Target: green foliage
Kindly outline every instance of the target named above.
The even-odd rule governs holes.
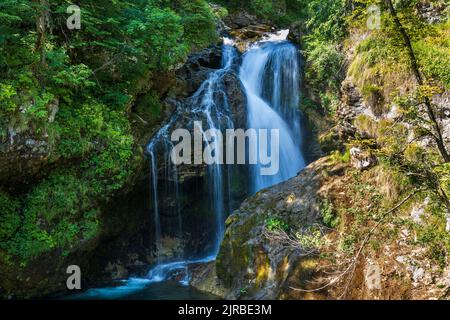
[[[342,250],[344,252],[352,252],[355,248],[355,246],[357,242],[357,237],[355,233],[348,233],[341,239],[340,246],[340,250]]]
[[[98,213],[95,208],[95,196],[87,181],[80,180],[74,172],[55,172],[46,180],[33,189],[25,200],[25,206],[23,210],[23,220],[17,232],[10,238],[2,243],[2,248],[12,255],[17,256],[26,261],[38,255],[57,248],[67,252],[76,247],[81,243],[90,239],[98,232],[99,225],[97,218]]]
[[[0,138],[5,142],[8,127],[13,127],[18,134],[26,131],[29,136],[46,139],[52,152],[48,163],[65,163],[65,169],[53,170],[47,178],[33,186],[19,201],[0,193],[1,225],[1,247],[8,255],[0,257],[9,261],[16,256],[25,264],[34,257],[52,250],[60,250],[65,255],[99,234],[99,207],[124,186],[141,160],[141,154],[132,135],[129,120],[130,103],[148,87],[154,73],[166,72],[185,60],[190,51],[203,48],[216,40],[215,17],[205,0],[128,0],[124,1],[88,0],[82,2],[82,30],[68,30],[66,26],[68,0],[51,0],[46,8],[39,3],[26,0],[2,0],[0,4]],[[163,109],[158,97],[151,91],[138,108],[148,114],[153,126]],[[37,20],[46,9],[49,18],[44,35],[41,39],[36,29]]]
[[[349,163],[350,161],[351,156],[350,153],[350,148],[346,147],[344,152],[338,151],[340,150],[335,150],[331,155],[331,159],[336,163]]]
[[[152,91],[143,96],[137,104],[136,113],[143,119],[148,122],[152,125],[156,125],[162,113],[164,107],[160,101],[158,95]]]
[[[14,101],[14,97],[17,96],[17,92],[13,86],[12,85],[0,83],[0,112],[6,115],[15,111],[17,107],[16,103]]]
[[[339,224],[340,221],[338,216],[335,213],[334,208],[332,202],[328,199],[324,199],[321,204],[320,209],[322,217],[323,223],[328,227],[332,228],[336,228]]]
[[[315,0],[303,3],[306,16],[304,26],[305,24],[306,34],[303,38],[303,43],[305,55],[307,63],[305,75],[305,80],[318,90],[320,93],[322,108],[330,114],[334,114],[337,104],[341,81],[343,76],[345,56],[341,51],[341,42],[346,33],[346,27],[345,16],[346,8],[345,1],[341,0],[337,1],[330,0],[322,1]]]
[[[338,41],[344,37],[346,33],[346,24],[345,20],[346,0],[313,0],[307,2],[308,10],[308,20],[306,24],[308,29],[312,31],[312,35],[307,36],[311,39],[320,39],[320,42],[330,41],[334,42]]]
[[[322,91],[326,91],[328,87],[335,91],[339,91],[339,86],[340,74],[342,69],[342,65],[344,61],[344,55],[338,51],[334,43],[320,41],[319,38],[308,42],[307,58],[309,62],[309,67],[306,72],[306,76],[315,87]],[[323,102],[328,105],[327,101]]]
[[[307,1],[303,0],[286,0],[282,1],[276,0],[248,0],[244,1],[238,0],[216,0],[213,2],[224,5],[232,11],[237,11],[244,10],[261,18],[272,21],[280,25],[288,25],[305,16],[305,9]]]
[[[450,253],[450,236],[446,229],[446,217],[445,215],[446,209],[441,202],[432,195],[430,203],[427,207],[429,214],[423,222],[423,225],[416,225],[415,228],[417,235],[416,239],[419,244],[424,245],[428,248],[428,256],[437,263],[438,263],[441,268],[445,268],[448,263],[448,257]]]
[[[208,4],[202,0],[180,0],[176,1],[170,1],[175,8],[177,8],[177,12],[181,17],[184,30],[184,39],[189,45],[191,50],[197,50],[207,46],[211,43],[217,40],[215,20],[215,17]],[[220,15],[226,15],[226,12],[221,11]]]
[[[280,219],[275,217],[271,217],[266,220],[266,228],[270,231],[276,231],[278,230],[287,231],[289,230],[289,226],[287,223]]]
[[[164,70],[175,63],[180,61],[187,55],[188,49],[186,45],[181,41],[184,30],[179,16],[169,8],[160,9],[160,8],[150,6],[145,9],[145,14],[142,20],[132,20],[127,27],[127,34],[134,39],[134,44],[139,55],[142,56],[146,63],[153,67]]]
[[[13,236],[15,232],[19,229],[21,220],[20,218],[19,207],[20,204],[17,200],[10,197],[5,193],[0,192],[0,243],[8,239]]]
[[[422,71],[430,82],[437,82],[444,86],[446,89],[450,89],[450,20],[445,23],[434,26],[432,31],[425,37],[416,41],[414,45],[414,49],[417,55]]]
[[[302,248],[307,250],[318,249],[324,245],[325,241],[321,229],[315,226],[311,226],[305,230],[303,230],[300,232],[296,232],[295,237],[298,242]]]

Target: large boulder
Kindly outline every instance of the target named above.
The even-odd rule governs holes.
[[[15,128],[10,127],[9,130],[8,138],[0,142],[0,184],[7,186],[17,186],[22,185],[25,181],[32,182],[35,176],[42,175],[44,169],[49,163],[49,159],[51,155],[51,147],[47,137],[43,136],[39,137],[31,132],[17,133]]]
[[[41,126],[46,127],[42,124],[38,126],[31,123],[24,125],[23,121],[27,118],[26,111],[26,107],[22,107],[19,114],[12,119],[9,119],[9,123],[5,124],[6,128],[6,135],[0,138],[0,184],[8,188],[19,188],[23,187],[27,188],[26,184],[31,184],[40,177],[45,176],[51,165],[56,160],[53,156],[54,145],[52,145],[52,140],[46,130],[39,130]],[[59,101],[56,99],[48,105],[48,117],[46,121],[47,126],[54,122],[56,115],[59,110]]]
[[[321,218],[320,209],[320,197],[317,192],[321,189],[322,173],[327,167],[323,160],[308,167],[298,176],[286,182],[260,192],[245,201],[227,220],[227,230],[217,260],[216,268],[218,277],[226,288],[226,297],[231,299],[242,298],[272,299],[280,297],[285,289],[285,285],[300,261],[301,252],[296,251],[266,237],[265,229],[267,221],[282,221],[293,228],[300,229],[319,223]]]

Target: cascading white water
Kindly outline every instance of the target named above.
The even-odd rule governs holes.
[[[222,53],[222,69],[213,72],[192,97],[191,105],[194,106],[193,113],[199,115],[199,119],[204,119],[206,123],[206,131],[203,127],[201,131],[207,149],[210,148],[222,154],[224,151],[214,147],[218,137],[214,136],[208,137],[206,132],[210,129],[221,131],[234,128],[228,103],[228,98],[223,89],[223,77],[230,69],[237,55],[236,49],[225,42]],[[215,243],[209,256],[215,256],[217,255],[224,232],[225,214],[226,205],[224,199],[225,185],[223,165],[218,162],[208,166],[208,182],[211,195],[212,208],[216,219]],[[215,155],[221,157],[224,155]]]
[[[274,176],[260,176],[260,165],[253,166],[251,172],[249,194],[286,180],[296,175],[305,165],[301,152],[301,138],[300,115],[297,110],[299,99],[299,62],[295,46],[285,41],[288,31],[282,31],[266,38],[252,47],[245,53],[239,75],[247,96],[247,116],[248,128],[257,129],[278,129],[280,134],[280,172]],[[167,262],[158,260],[158,264],[149,271],[145,279],[132,278],[125,280],[123,286],[111,288],[93,289],[86,292],[85,297],[121,298],[137,291],[142,290],[151,284],[175,278],[180,279],[180,283],[185,284],[189,283],[188,266],[194,263],[206,263],[215,259],[224,233],[225,213],[230,202],[230,170],[225,170],[223,165],[213,164],[208,167],[207,177],[210,194],[210,207],[215,216],[215,240],[211,250],[205,253],[205,257],[198,259],[184,259],[180,257],[177,261]],[[234,128],[226,94],[223,89],[223,76],[230,71],[237,56],[232,40],[224,39],[222,69],[212,72],[207,79],[190,99],[189,121],[188,125],[193,125],[194,121],[203,121],[202,133],[207,147],[212,145],[212,141],[206,135],[207,129],[217,129],[221,130]],[[186,116],[186,105],[179,107],[167,124],[159,130],[147,147],[150,160],[152,179],[151,183],[156,247],[159,249],[165,229],[159,205],[162,199],[159,190],[162,186],[158,185],[158,155],[163,153],[163,163],[165,163],[164,182],[173,184],[170,190],[175,193],[175,198],[178,202],[178,169],[171,163],[169,154],[173,144],[170,140],[170,134],[181,117]],[[177,206],[179,230],[181,236],[182,227],[180,210]],[[229,193],[224,196],[226,189]]]
[[[301,152],[301,140],[300,115],[297,110],[299,99],[299,73],[297,48],[283,38],[288,34],[282,31],[274,36],[256,44],[245,54],[240,72],[240,78],[245,88],[248,101],[248,127],[255,129],[278,129],[280,138],[279,161],[279,173],[271,176],[264,176],[260,174],[261,164],[252,167],[251,174],[251,192],[255,193],[264,188],[269,187],[293,177],[306,165]]]
[[[148,145],[147,150],[150,159],[151,175],[152,176],[151,183],[152,196],[151,199],[153,203],[153,215],[154,231],[155,245],[158,252],[162,247],[162,231],[161,214],[159,205],[158,166],[158,152],[162,147],[164,156],[164,162],[166,163],[165,174],[168,181],[170,178],[175,181],[174,187],[175,191],[175,200],[179,199],[177,184],[178,175],[177,168],[169,160],[168,154],[173,147],[173,143],[169,139],[165,138],[169,135],[169,130],[176,120],[174,116],[166,125],[162,127]],[[181,222],[178,222],[178,236],[182,236]],[[181,213],[177,205],[177,212],[178,220],[181,221]],[[159,264],[161,262],[158,255],[157,260]]]
[[[225,42],[223,46],[222,68],[211,73],[207,79],[190,99],[189,105],[190,121],[186,126],[193,126],[195,121],[202,121],[201,133],[207,148],[212,148],[220,152],[224,151],[213,147],[216,137],[208,137],[206,132],[210,129],[224,130],[233,128],[233,123],[230,112],[227,97],[223,89],[223,77],[230,70],[237,55],[236,49]],[[192,261],[180,260],[173,262],[161,262],[158,257],[158,264],[150,270],[147,277],[153,282],[163,281],[169,277],[176,271],[186,271],[189,263],[207,262],[216,258],[224,232],[225,213],[226,207],[224,195],[225,191],[225,180],[229,183],[229,179],[224,179],[224,172],[222,164],[216,163],[208,167],[207,177],[210,194],[210,206],[215,215],[215,240],[211,250],[205,253],[206,257]],[[156,246],[159,251],[161,244],[161,238],[164,233],[158,199],[158,170],[157,153],[162,149],[166,171],[165,176],[171,175],[171,179],[166,179],[165,183],[171,180],[176,194],[174,199],[178,200],[178,174],[176,168],[172,163],[169,154],[174,145],[170,140],[170,130],[174,129],[177,120],[181,118],[181,113],[186,112],[179,107],[167,125],[161,128],[147,146],[147,151],[149,155],[152,175],[152,196]],[[179,216],[179,229],[182,230],[180,211]]]

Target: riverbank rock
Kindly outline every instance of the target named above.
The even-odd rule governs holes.
[[[215,261],[209,263],[203,264],[194,264],[189,266],[189,270],[190,278],[189,285],[199,290],[204,292],[208,292],[220,298],[225,298],[226,290],[222,283],[220,279],[217,278],[216,267]]]
[[[306,168],[299,176],[272,188],[260,191],[253,197],[246,200],[239,209],[230,216],[227,221],[227,229],[217,261],[216,269],[218,277],[227,289],[226,297],[230,299],[241,298],[271,299],[280,297],[286,289],[286,285],[300,260],[301,253],[283,246],[274,240],[267,237],[266,228],[268,223],[280,223],[299,229],[314,225],[320,221],[320,198],[318,194],[320,188],[323,172],[327,166],[323,160]]]

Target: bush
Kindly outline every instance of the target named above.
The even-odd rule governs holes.
[[[5,193],[0,192],[0,241],[3,242],[12,237],[17,230],[19,229],[21,221],[20,217],[19,208],[20,204],[17,200],[10,197]]]
[[[307,58],[309,62],[309,67],[306,71],[306,77],[316,88],[322,91],[326,91],[328,87],[335,91],[339,90],[339,77],[343,62],[344,62],[344,55],[336,49],[336,45],[332,43],[328,43],[313,41],[308,44]]]
[[[0,83],[0,113],[2,113],[6,115],[15,111],[17,107],[13,97],[17,96],[17,92],[13,86],[8,84]]]
[[[333,205],[331,201],[327,199],[324,199],[321,204],[320,209],[322,217],[323,222],[327,227],[332,228],[336,228],[339,224],[340,220],[339,219],[336,215],[334,211]]]
[[[98,220],[98,212],[95,208],[98,194],[94,193],[88,181],[78,178],[73,171],[63,173],[59,172],[54,173],[46,180],[33,189],[24,201],[23,216],[23,222],[14,224],[16,230],[7,240],[2,242],[2,249],[6,250],[8,254],[20,257],[25,263],[30,259],[38,255],[57,248],[67,253],[73,248],[90,239],[97,234],[99,226]]]
[[[449,33],[450,25],[450,21],[444,24],[436,26],[434,32],[427,37],[418,41],[414,44],[414,48],[417,54],[418,61],[422,67],[422,71],[428,79],[428,80],[437,82],[443,85],[446,89],[450,89],[450,31]]]

